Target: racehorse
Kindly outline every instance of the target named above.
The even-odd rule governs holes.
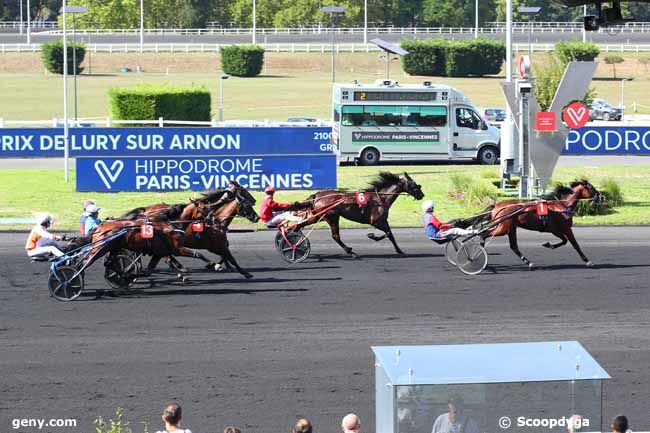
[[[405,255],[397,244],[393,235],[388,221],[389,209],[401,194],[408,194],[420,201],[424,196],[421,187],[406,173],[400,176],[387,172],[381,172],[375,180],[370,183],[369,188],[358,192],[346,192],[334,190],[327,190],[318,192],[308,197],[305,201],[294,203],[290,210],[310,210],[310,216],[295,226],[295,231],[324,219],[330,227],[332,237],[344,250],[348,254],[356,256],[351,247],[346,246],[341,240],[339,226],[339,221],[341,217],[358,223],[370,225],[384,232],[383,236],[367,235],[371,240],[379,241],[388,237],[399,255]]]
[[[604,197],[593,185],[584,179],[571,183],[570,191],[558,189],[561,198],[553,200],[529,201],[508,200],[496,203],[479,216],[458,223],[459,228],[484,223],[493,224],[493,227],[480,234],[483,240],[508,234],[510,249],[526,264],[531,268],[535,266],[520,252],[517,241],[517,227],[533,231],[552,233],[562,241],[557,244],[544,243],[544,247],[554,249],[564,245],[569,241],[589,268],[594,265],[583,253],[572,231],[572,217],[579,200],[603,201]],[[541,210],[544,205],[548,208],[545,216]]]

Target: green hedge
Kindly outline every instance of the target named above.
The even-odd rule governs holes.
[[[260,74],[264,61],[264,48],[254,45],[232,45],[220,49],[221,57],[221,64],[223,72],[230,75],[241,77],[252,77]]]
[[[593,43],[584,43],[580,41],[563,41],[556,44],[555,47],[556,52],[562,63],[566,64],[572,61],[592,61],[596,59],[600,52],[599,48]]]
[[[41,49],[41,58],[44,66],[49,72],[57,74],[63,74],[63,41],[59,40],[43,43]],[[73,51],[75,51],[76,61],[76,73],[79,74],[84,70],[80,66],[85,57],[86,50],[85,45],[79,43],[74,44],[69,40],[67,44],[68,68],[68,74],[74,74],[73,55]]]
[[[211,98],[209,90],[204,86],[192,87],[183,87],[164,85],[139,85],[131,88],[111,88],[108,93],[110,117],[117,120],[155,120],[161,117],[167,120],[211,121]]]
[[[411,75],[440,76],[460,77],[492,75],[500,73],[507,52],[503,42],[480,39],[469,41],[452,41],[437,39],[420,41],[405,41],[400,45],[410,53],[402,57],[403,70]]]

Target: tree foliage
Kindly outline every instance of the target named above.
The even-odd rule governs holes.
[[[624,63],[625,59],[619,55],[617,55],[611,54],[613,55],[608,55],[604,57],[604,59],[605,63],[611,65],[613,68],[613,77],[616,78],[616,64]]]

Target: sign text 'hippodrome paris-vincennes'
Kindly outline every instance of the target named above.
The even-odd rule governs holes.
[[[230,180],[235,180],[246,188],[259,190],[269,185],[284,189],[336,188],[336,155],[298,155],[290,157],[265,155],[257,157],[170,157],[150,158],[146,157],[116,158],[77,158],[77,191],[161,191],[184,190],[204,190],[227,187]]]
[[[69,145],[70,156],[131,156],[176,155],[224,155],[277,154],[320,154],[333,152],[330,140],[331,130],[327,128],[292,128],[263,127],[259,128],[70,128]],[[62,128],[0,129],[0,157],[58,157],[63,156],[65,141]]]

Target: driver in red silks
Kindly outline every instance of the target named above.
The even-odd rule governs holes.
[[[273,186],[268,186],[265,190],[265,196],[260,206],[260,213],[259,211],[260,219],[269,227],[275,227],[281,224],[285,221],[290,221],[299,222],[303,220],[299,217],[286,210],[290,208],[292,204],[288,203],[276,202],[274,199],[275,190]]]

